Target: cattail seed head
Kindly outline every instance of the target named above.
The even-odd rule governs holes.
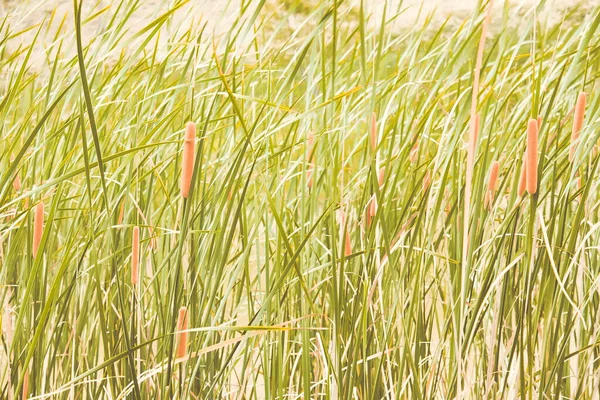
[[[176,358],[186,357],[187,352],[188,332],[181,332],[187,330],[188,328],[189,313],[186,307],[182,306],[179,310],[177,325],[177,341]]]
[[[377,147],[377,117],[375,112],[373,112],[371,116],[370,127],[370,134],[371,146],[374,151]]]
[[[517,192],[519,197],[523,196],[526,190],[526,184],[527,180],[526,169],[527,164],[526,161],[526,152],[524,152],[522,160],[522,165],[519,182],[518,187],[518,192]]]
[[[29,394],[29,374],[26,370],[23,378],[22,393],[22,397],[23,399],[27,399]]]
[[[369,217],[372,218],[376,215],[377,211],[377,201],[376,196],[374,193],[369,202],[368,213]]]
[[[345,256],[348,257],[352,254],[352,246],[351,241],[350,234],[347,228],[345,230]]]
[[[538,131],[537,120],[533,119],[530,119],[528,124],[527,135],[527,152],[526,183],[528,194],[535,194],[537,191],[537,178],[538,156]]]
[[[183,153],[182,163],[181,192],[182,197],[188,198],[194,167],[195,149],[196,125],[192,122],[187,122],[185,129],[185,133]]]
[[[498,161],[494,161],[492,164],[489,176],[488,183],[488,190],[491,191],[495,191],[497,186],[497,182],[499,173],[499,169],[500,165]]]
[[[350,235],[346,225],[346,214],[343,210],[339,210],[338,213],[338,220],[340,224],[341,229],[343,230],[344,236],[344,255],[347,257],[352,254],[352,248]]]
[[[428,170],[425,175],[423,179],[422,186],[423,191],[427,191],[431,183],[431,172]]]
[[[417,140],[413,146],[410,152],[409,157],[410,162],[414,164],[417,161],[418,157],[419,147],[419,143]]]
[[[385,176],[385,167],[381,167],[379,170],[378,177],[378,181],[379,187],[382,187],[384,182]]]
[[[578,96],[576,104],[574,113],[572,130],[571,139],[571,143],[569,151],[569,161],[573,162],[572,161],[577,147],[577,142],[579,138],[579,133],[583,126],[585,111],[587,95],[585,92],[580,92]]]
[[[132,242],[132,250],[131,273],[131,281],[132,285],[137,285],[139,277],[139,227],[135,226],[133,229]]]
[[[41,241],[43,233],[44,217],[44,205],[41,201],[35,207],[34,216],[34,220],[33,243],[33,257],[36,258],[38,251]]]

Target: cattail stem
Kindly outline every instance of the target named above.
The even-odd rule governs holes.
[[[537,183],[538,155],[538,127],[537,120],[533,119],[530,119],[528,124],[527,135],[527,151],[526,182],[527,192],[534,195],[537,191],[538,181]]]
[[[139,235],[139,227],[135,226],[133,229],[132,242],[132,249],[131,272],[131,282],[134,286],[138,284],[139,274],[139,246],[140,242]]]
[[[177,325],[177,342],[176,357],[179,358],[185,357],[187,353],[188,332],[183,332],[188,330],[189,314],[187,308],[183,305],[179,310]]]
[[[583,126],[585,111],[587,95],[585,92],[580,92],[578,96],[575,108],[573,122],[571,138],[571,142],[569,152],[569,161],[572,162],[573,160],[579,138],[579,133]]]
[[[187,122],[185,129],[185,135],[183,152],[181,184],[181,194],[183,198],[188,198],[190,189],[194,166],[195,149],[196,127],[193,122]]]
[[[43,233],[44,219],[44,205],[42,201],[36,205],[35,209],[34,220],[33,243],[33,257],[36,258],[38,251],[41,241]]]
[[[518,192],[517,192],[519,197],[523,196],[526,190],[527,179],[526,170],[527,165],[526,161],[527,157],[527,153],[525,151],[523,154],[522,161],[522,165],[519,182],[518,187]]]

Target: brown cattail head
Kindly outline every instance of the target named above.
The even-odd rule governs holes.
[[[519,182],[518,187],[518,196],[521,197],[525,193],[526,189],[526,184],[527,180],[526,169],[527,164],[526,161],[527,157],[527,153],[525,152],[524,152],[522,160],[522,165]]]
[[[496,191],[497,186],[497,182],[499,174],[499,169],[500,165],[498,161],[494,161],[492,164],[489,176],[488,183],[488,190],[493,192]]]
[[[423,179],[422,186],[423,191],[427,191],[431,183],[431,172],[428,170],[425,175]]]
[[[575,108],[573,122],[571,138],[571,143],[569,153],[569,161],[572,161],[577,147],[577,143],[579,136],[580,131],[583,126],[585,111],[587,95],[585,92],[580,92],[578,96]]]
[[[352,253],[352,248],[350,234],[347,228],[345,230],[345,257],[349,257]]]
[[[370,134],[371,146],[374,151],[377,147],[377,117],[375,112],[373,112],[371,116],[370,127]]]
[[[188,328],[189,313],[186,307],[182,306],[179,310],[177,325],[177,338],[178,338],[177,342],[176,357],[178,358],[185,357],[187,353],[188,332],[181,332],[187,330]]]
[[[538,158],[538,131],[537,120],[533,119],[530,119],[528,124],[527,135],[527,155],[526,178],[526,186],[529,194],[535,194],[537,191],[537,180]]]
[[[132,285],[137,285],[139,276],[139,227],[135,226],[133,229],[132,242],[132,250],[131,273],[131,281]]]
[[[181,193],[182,197],[187,198],[189,194],[194,167],[195,149],[196,127],[193,122],[187,122],[185,129],[185,135],[183,152],[181,184]]]
[[[418,157],[419,147],[419,143],[420,142],[416,141],[412,148],[410,152],[409,157],[410,162],[414,164],[417,161]]]
[[[384,182],[385,176],[385,167],[381,167],[379,170],[378,177],[378,183],[380,188],[382,187]]]
[[[369,202],[368,212],[368,216],[371,218],[372,218],[376,215],[377,209],[377,201],[376,196],[374,193]]]
[[[22,393],[22,399],[27,399],[29,394],[29,374],[26,370],[23,378]]]
[[[33,253],[34,259],[37,255],[39,247],[42,237],[43,233],[44,217],[44,204],[40,201],[35,208],[34,220],[33,241]]]
[[[542,121],[542,116],[538,116],[537,121],[538,128],[538,132],[541,131],[542,122],[543,120]]]
[[[347,257],[352,254],[352,248],[350,235],[346,225],[346,214],[343,210],[339,210],[338,214],[338,218],[340,225],[340,226],[344,233],[344,255]]]

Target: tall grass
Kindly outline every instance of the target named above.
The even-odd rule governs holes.
[[[469,14],[441,22],[429,15],[411,28],[396,27],[406,9],[392,2],[375,10],[371,2],[316,1],[311,3],[244,0],[220,16],[202,16],[203,4],[174,0],[143,21],[135,18],[142,3],[136,0],[81,4],[76,0],[67,14],[51,13],[26,30],[11,13],[0,24],[0,117],[0,294],[3,310],[0,356],[0,398],[71,399],[233,398],[238,399],[322,398],[332,399],[429,398],[598,398],[600,394],[600,281],[598,167],[599,114],[600,10],[575,6],[552,18],[543,1],[534,8],[519,8],[498,0],[491,12],[486,1]],[[587,93],[587,104],[575,110],[581,91]],[[493,167],[498,171],[493,187],[487,185]]]

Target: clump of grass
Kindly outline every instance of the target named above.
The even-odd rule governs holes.
[[[407,11],[397,3],[315,1],[313,7],[256,0],[233,3],[221,14],[202,17],[203,4],[181,1],[166,2],[144,16],[137,0],[77,3],[64,20],[58,11],[22,27],[17,10],[7,16],[0,30],[0,72],[5,79],[0,91],[0,295],[3,312],[0,367],[0,398],[139,399],[169,398],[294,399],[598,398],[600,335],[598,177],[598,78],[600,10],[582,6],[547,19],[547,4],[517,8],[484,2],[456,26],[429,18],[399,30],[394,24]]]

